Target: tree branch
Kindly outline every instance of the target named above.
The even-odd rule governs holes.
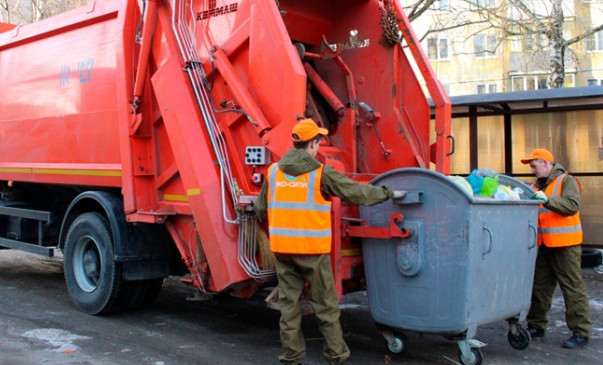
[[[600,25],[585,32],[577,36],[572,38],[565,41],[565,44],[568,46],[575,43],[579,42],[581,40],[593,35],[594,34],[602,30],[603,30],[603,24],[600,24]]]

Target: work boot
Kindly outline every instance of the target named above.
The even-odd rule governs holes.
[[[589,341],[588,337],[583,337],[575,335],[572,335],[568,340],[563,343],[562,347],[571,349],[580,348],[586,346],[589,342]]]
[[[545,337],[545,330],[539,328],[533,327],[528,327],[528,331],[530,334],[531,338],[541,338]]]

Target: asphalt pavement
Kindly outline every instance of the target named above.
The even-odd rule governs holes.
[[[168,278],[155,305],[145,309],[98,317],[78,312],[70,302],[63,279],[61,258],[42,257],[12,250],[0,250],[0,365],[129,364],[171,365],[176,364],[278,364],[277,358],[280,352],[277,311],[266,308],[260,297],[247,301],[222,297],[204,301],[186,300],[195,291],[175,278]],[[487,344],[482,348],[483,364],[600,364],[603,353],[603,266],[582,269],[589,294],[594,330],[588,347],[576,350],[563,349],[560,344],[571,335],[565,325],[563,314],[564,306],[560,291],[556,292],[550,316],[551,327],[544,339],[534,339],[528,348],[520,351],[512,348],[507,341],[508,324],[504,321],[485,324],[479,327],[475,338]],[[383,338],[377,331],[369,313],[366,292],[347,294],[342,304],[342,322],[345,338],[353,354],[348,364],[458,364],[456,342],[439,335],[408,333],[408,350],[402,354],[393,354],[388,351]],[[303,325],[309,351],[302,364],[327,364],[321,355],[322,339],[313,316],[304,316]]]

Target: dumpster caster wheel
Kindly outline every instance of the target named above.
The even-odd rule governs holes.
[[[513,348],[518,350],[522,350],[526,348],[530,345],[531,341],[531,337],[529,331],[523,327],[518,327],[519,334],[514,336],[511,330],[508,331],[508,339],[509,343]]]
[[[482,353],[480,349],[478,348],[471,348],[471,352],[468,356],[464,356],[460,350],[459,348],[458,355],[459,361],[464,365],[480,365],[482,362]]]
[[[399,333],[394,335],[393,340],[393,344],[388,342],[387,341],[387,346],[390,352],[397,354],[398,354],[406,352],[408,345],[408,338],[403,334]]]

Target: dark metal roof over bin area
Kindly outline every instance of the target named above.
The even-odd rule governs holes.
[[[496,171],[528,182],[534,179],[528,168],[518,161],[529,154],[534,147],[546,148],[552,151],[556,159],[579,179],[583,190],[581,212],[586,245],[603,246],[603,241],[598,242],[603,235],[603,185],[603,85],[572,88],[550,89],[458,96],[451,97],[452,123],[452,135],[455,141],[451,175],[467,175],[474,169],[490,167],[488,163],[494,161]],[[432,120],[435,111],[432,104]]]

